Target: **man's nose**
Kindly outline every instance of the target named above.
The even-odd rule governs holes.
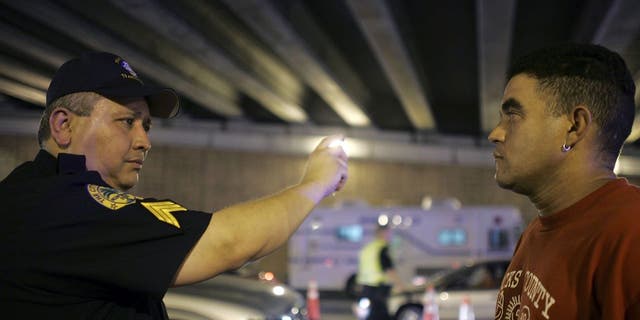
[[[504,141],[504,131],[499,124],[497,126],[493,128],[493,130],[489,133],[488,138],[489,141],[493,143],[501,142]]]

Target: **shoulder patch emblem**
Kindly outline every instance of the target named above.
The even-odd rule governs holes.
[[[141,202],[141,204],[155,216],[159,220],[172,225],[180,229],[180,225],[176,218],[170,212],[182,211],[186,211],[187,209],[171,201],[160,201],[158,202]]]
[[[112,188],[106,187],[91,184],[87,184],[87,189],[92,198],[97,202],[102,205],[112,210],[117,210],[125,206],[135,203],[137,197],[127,193],[121,192]]]

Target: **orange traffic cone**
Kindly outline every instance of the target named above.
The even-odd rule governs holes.
[[[475,320],[475,316],[473,308],[471,304],[470,303],[470,298],[466,295],[463,299],[459,309],[459,315],[458,319],[461,320]]]
[[[431,284],[427,289],[423,298],[423,313],[422,320],[439,320],[439,307],[437,301],[436,293],[434,288]]]
[[[310,280],[308,284],[307,297],[307,302],[308,320],[321,320],[320,307],[319,296],[317,282],[314,280]]]

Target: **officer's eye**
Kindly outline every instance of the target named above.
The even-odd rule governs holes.
[[[507,108],[509,109],[505,110],[504,114],[508,119],[512,119],[517,116],[520,116],[521,114],[522,113],[518,110],[513,108]]]

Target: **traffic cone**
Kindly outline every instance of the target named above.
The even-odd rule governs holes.
[[[431,284],[427,289],[423,298],[423,313],[422,320],[439,320],[439,307],[437,302],[436,293],[434,288]]]
[[[466,295],[463,299],[461,304],[459,308],[459,315],[458,319],[461,320],[475,320],[475,316],[473,308],[471,304],[470,303],[470,298]]]
[[[319,296],[317,282],[314,280],[310,280],[308,284],[307,297],[307,302],[308,320],[321,320],[320,307]]]

